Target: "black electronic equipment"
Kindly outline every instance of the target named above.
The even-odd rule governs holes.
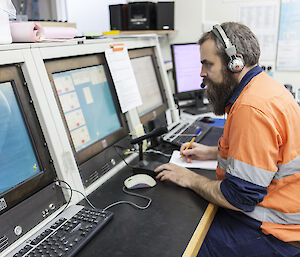
[[[129,131],[124,114],[122,114],[120,106],[112,79],[106,62],[103,54],[94,54],[88,55],[64,58],[50,59],[45,61],[46,69],[53,88],[60,111],[73,152],[78,165],[83,184],[86,188],[93,183],[112,168],[122,161],[115,150],[114,144],[122,145],[125,149],[129,147],[128,133]],[[69,102],[65,99],[72,99]]]
[[[174,30],[174,2],[158,2],[156,5],[156,29],[159,30]]]
[[[148,48],[134,49],[129,50],[129,55],[131,62],[133,70],[141,96],[143,104],[137,108],[140,120],[144,127],[147,132],[155,128],[160,127],[165,125],[163,124],[156,124],[153,126],[150,125],[151,122],[159,117],[164,114],[168,107],[166,93],[164,89],[162,78],[160,74],[159,68],[159,64],[153,46]]]
[[[172,58],[173,64],[173,72],[175,88],[175,95],[178,100],[189,100],[192,102],[185,105],[184,106],[180,105],[180,108],[183,108],[184,112],[186,112],[194,115],[203,113],[210,112],[210,106],[204,104],[205,86],[203,83],[203,79],[200,75],[202,67],[200,56],[200,45],[197,43],[184,43],[182,44],[175,44],[171,45]]]
[[[140,173],[147,174],[153,177],[157,176],[154,172],[154,169],[163,164],[163,163],[156,161],[152,161],[144,160],[143,153],[143,140],[159,136],[164,134],[168,132],[168,129],[165,127],[161,127],[155,129],[149,133],[140,137],[131,140],[131,144],[138,144],[139,146],[139,160],[137,164],[132,165],[133,171],[135,173]]]
[[[155,30],[156,28],[156,7],[155,3],[149,2],[134,2],[128,4],[128,29],[131,30]]]
[[[115,5],[109,5],[110,19],[110,24],[111,30],[127,30],[128,28],[128,23],[127,8],[127,4],[119,4]]]
[[[54,183],[56,175],[52,159],[49,152],[37,114],[36,107],[36,102],[32,99],[21,69],[21,65],[0,65],[0,117],[1,122],[0,137],[0,228],[0,253],[49,216],[59,209],[65,202],[61,188],[57,187]]]
[[[182,144],[191,141],[191,140],[199,130],[201,127],[201,132],[199,133],[195,139],[195,142],[200,142],[204,137],[211,129],[212,127],[208,124],[201,121],[201,118],[199,118],[192,122],[193,123],[187,122],[183,122],[178,125],[172,129],[166,134],[163,136],[163,140],[167,142],[180,147]]]
[[[11,252],[11,256],[59,256],[68,257],[73,256],[94,236],[114,217],[112,212],[89,208],[78,205],[72,205],[57,217],[47,224],[17,248]]]

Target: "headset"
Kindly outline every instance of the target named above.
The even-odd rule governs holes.
[[[225,48],[225,51],[227,55],[230,59],[229,64],[228,62],[228,67],[231,72],[237,73],[242,71],[245,65],[244,62],[243,58],[236,55],[236,49],[234,45],[232,45],[229,39],[226,35],[226,34],[220,25],[216,24],[218,25],[214,25],[212,31],[217,38],[221,41]]]

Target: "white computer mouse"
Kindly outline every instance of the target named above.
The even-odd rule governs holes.
[[[156,181],[150,176],[145,174],[137,174],[127,178],[124,182],[124,184],[127,189],[133,189],[140,188],[153,187],[156,185]]]

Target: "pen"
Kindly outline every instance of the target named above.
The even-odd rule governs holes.
[[[189,143],[186,147],[185,150],[189,149],[189,148],[196,138],[200,133],[202,129],[201,127],[200,127],[193,137]]]

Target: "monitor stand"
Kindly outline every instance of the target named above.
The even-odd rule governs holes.
[[[210,105],[205,105],[203,102],[203,92],[201,91],[197,92],[195,92],[195,102],[193,106],[191,106],[184,108],[183,109],[184,112],[187,113],[194,115],[206,113],[211,111],[210,109]]]
[[[153,171],[159,166],[163,164],[163,163],[158,161],[152,160],[145,160],[143,154],[143,146],[142,148],[143,141],[142,141],[138,143],[139,147],[139,158],[138,162],[132,165],[131,165],[134,174],[146,174],[152,176],[154,179],[157,175],[158,174]]]

